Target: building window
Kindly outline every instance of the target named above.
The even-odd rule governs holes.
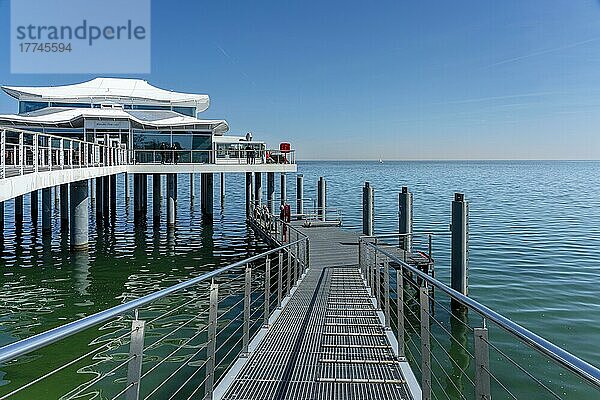
[[[20,103],[19,101],[19,113],[26,113],[34,111],[48,107],[48,103],[46,102],[21,101]]]
[[[49,104],[52,107],[59,107],[78,108],[92,108],[91,104],[87,103],[75,103],[57,102],[53,102]]]
[[[194,117],[195,117],[196,111],[195,107],[177,107],[175,106],[171,109],[174,111],[180,114],[189,116]]]

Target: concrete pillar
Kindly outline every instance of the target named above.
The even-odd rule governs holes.
[[[60,184],[60,222],[61,232],[68,232],[69,228],[69,184]]]
[[[299,173],[296,177],[296,212],[298,215],[298,219],[303,219],[302,214],[304,214],[304,202],[303,179],[303,175]]]
[[[109,215],[110,211],[110,195],[111,197],[110,188],[110,183],[109,176],[104,176],[103,178],[102,176],[103,192],[103,214],[106,218]]]
[[[108,177],[109,178],[110,186],[110,201],[111,215],[116,215],[117,201],[117,174],[113,174]]]
[[[286,179],[286,175],[285,173],[281,173],[280,180],[280,188],[281,186],[280,196],[281,204],[284,205],[287,201],[287,196]]]
[[[142,199],[141,208],[141,209],[143,216],[144,222],[145,220],[147,215],[148,205],[148,175],[146,174],[141,174],[140,178]]]
[[[363,234],[371,237],[374,233],[374,190],[369,182],[365,182],[365,186],[363,188],[362,214],[363,230]]]
[[[31,210],[30,214],[32,226],[35,228],[37,226],[39,218],[39,195],[38,190],[33,190],[35,191],[30,192],[30,204]]]
[[[81,180],[70,184],[70,197],[71,213],[70,220],[71,224],[70,231],[71,231],[70,238],[71,248],[74,250],[79,250],[86,249],[88,245],[88,180]]]
[[[194,173],[190,173],[189,175],[190,185],[190,198],[192,201],[195,197],[194,178]]]
[[[175,174],[167,174],[167,229],[174,229],[175,223],[175,178]]]
[[[103,189],[102,177],[96,177],[95,180],[95,198],[96,218],[98,222],[102,217],[104,208],[103,201],[104,200]],[[61,186],[61,196],[62,194],[62,184]]]
[[[178,195],[178,174],[173,174],[173,196],[175,203],[175,205],[177,205]]]
[[[154,173],[153,176],[153,224],[156,226],[160,225],[161,207],[161,175]]]
[[[246,212],[246,217],[250,217],[252,210],[252,173],[250,172],[246,172],[245,189]]]
[[[256,206],[260,206],[262,203],[262,173],[258,172],[254,172],[254,201]]]
[[[213,184],[213,173],[201,173],[201,210],[204,217],[209,220],[212,220],[213,216],[213,211],[214,207],[213,202],[213,193],[214,189]]]
[[[23,219],[23,195],[15,197],[14,201],[15,223],[15,224],[20,226],[21,227],[22,227]]]
[[[225,196],[225,177],[224,173],[220,173],[220,190],[221,202],[223,203]]]
[[[43,235],[47,235],[51,234],[52,228],[52,223],[51,219],[52,215],[52,203],[51,188],[43,188],[42,191],[42,231]]]
[[[126,171],[124,174],[124,180],[125,198],[126,202],[128,203],[130,199],[129,177],[129,175]]]
[[[267,200],[269,209],[271,214],[275,214],[276,210],[275,205],[275,174],[272,172],[268,172],[267,175]]]
[[[59,195],[59,186],[54,186],[53,190],[54,194],[54,206],[57,211],[59,210],[60,206],[59,207],[60,202]]]
[[[405,235],[399,237],[399,242],[400,248],[406,251],[411,251],[412,241],[412,237],[406,234],[412,234],[412,212],[413,202],[412,193],[409,192],[408,187],[404,186],[399,194],[399,203],[398,207],[399,223],[399,233]]]
[[[455,290],[465,295],[468,295],[468,204],[464,199],[464,194],[460,193],[455,193],[455,197],[452,203],[451,230],[451,287]]]
[[[318,182],[317,199],[317,209],[318,219],[325,221],[326,219],[326,208],[327,204],[326,197],[326,182],[324,178],[320,177]]]
[[[147,203],[146,193],[147,187],[147,180],[145,174],[134,174],[134,220],[144,222],[146,217]]]

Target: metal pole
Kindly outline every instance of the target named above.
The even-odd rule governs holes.
[[[403,273],[403,269],[400,264],[399,267],[396,271],[396,280],[397,302],[397,327],[398,353],[400,357],[405,357],[404,346],[404,335],[405,331],[404,320],[404,292]]]
[[[298,215],[298,219],[303,219],[304,209],[304,203],[303,196],[304,198],[303,183],[303,175],[299,173],[296,177],[296,205],[297,209],[296,211]]]
[[[127,400],[135,400],[139,399],[140,379],[141,379],[144,339],[145,321],[135,319],[132,323],[129,356],[130,360],[128,363],[127,385],[128,389],[125,393]]]
[[[255,172],[254,175],[254,201],[256,206],[261,206],[262,202],[262,173],[260,172]]]
[[[422,400],[431,400],[431,367],[430,344],[429,310],[429,302],[427,294],[428,290],[426,282],[420,289],[420,323],[421,353],[422,357],[421,366],[421,373],[422,377],[421,382],[422,396]]]
[[[69,184],[60,184],[60,214],[61,228],[61,232],[68,232],[69,228]]]
[[[35,229],[36,228],[38,223],[39,217],[39,194],[38,190],[33,190],[30,194],[30,207],[31,209],[30,214],[32,225]]]
[[[327,205],[326,194],[327,188],[325,179],[322,177],[320,177],[318,183],[318,188],[317,192],[318,196],[317,210],[318,219],[325,221],[326,219],[326,203]]]
[[[216,344],[218,309],[218,285],[212,281],[210,288],[209,319],[208,328],[207,359],[206,368],[205,399],[212,399],[213,395],[215,375],[216,355]]]
[[[52,228],[52,224],[51,220],[52,216],[52,205],[51,192],[51,188],[43,188],[42,191],[42,231],[43,235],[47,235],[51,234]]]
[[[71,225],[70,240],[71,248],[74,250],[82,250],[87,248],[88,244],[88,182],[87,179],[75,182],[70,184],[70,206],[71,210],[70,221]]]
[[[174,229],[175,225],[175,189],[174,184],[175,186],[175,181],[174,174],[167,174],[167,229]]]
[[[296,234],[296,242],[295,246],[294,263],[295,263],[294,268],[294,284],[297,284],[299,277],[299,249],[298,234]]]
[[[286,175],[285,173],[281,173],[280,181],[281,191],[280,190],[281,203],[282,205],[286,204],[287,199],[286,180]]]
[[[365,182],[365,186],[363,188],[363,199],[362,208],[363,212],[362,216],[363,228],[363,234],[368,236],[372,236],[374,231],[374,190],[369,182]]]
[[[270,293],[271,279],[270,275],[271,269],[271,261],[270,256],[267,256],[265,263],[265,281],[264,286],[265,284],[264,299],[264,320],[263,325],[267,328],[269,324],[270,308]]]
[[[247,264],[245,271],[244,299],[244,315],[243,328],[242,355],[247,355],[248,353],[249,338],[250,324],[250,315],[251,293],[251,267]]]
[[[455,198],[452,204],[451,244],[451,287],[457,291],[464,295],[468,295],[468,204],[464,199],[464,194],[460,193],[455,193]]]
[[[291,291],[292,268],[292,262],[291,247],[290,245],[287,249],[287,278],[286,291],[286,295],[289,295]]]
[[[246,183],[245,187],[246,193],[245,191],[246,209],[246,217],[248,218],[251,216],[252,212],[252,172],[246,172]]]
[[[411,236],[412,232],[412,210],[413,202],[412,193],[408,192],[408,187],[404,186],[401,193],[399,193],[399,231],[400,235],[399,240],[400,248],[408,252],[411,252],[412,238]]]
[[[484,327],[485,328],[474,328],[474,347],[475,369],[475,399],[491,399],[489,354],[488,335],[488,329]]]
[[[278,278],[277,276],[278,282],[277,288],[278,298],[278,308],[281,308],[282,300],[282,285],[283,263],[283,252],[281,249],[278,254]]]
[[[152,188],[153,202],[153,225],[157,226],[160,225],[161,213],[161,175],[154,173],[153,176],[153,184]]]
[[[190,200],[193,200],[195,197],[195,190],[194,173],[190,173],[189,175],[190,187]]]
[[[384,267],[384,299],[385,321],[385,327],[389,329],[391,324],[390,307],[390,286],[389,265],[389,261],[386,256],[383,261]]]
[[[375,250],[374,253],[374,261],[375,283],[375,287],[376,301],[377,309],[381,311],[381,273],[379,265],[377,258],[377,250]]]

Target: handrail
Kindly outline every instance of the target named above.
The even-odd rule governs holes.
[[[232,269],[240,267],[294,245],[305,240],[304,237],[293,242],[282,245],[278,247],[248,258],[206,273],[202,275],[117,306],[102,311],[33,336],[7,345],[0,348],[0,363],[12,360],[19,356],[26,354],[92,327],[128,312],[136,309],[181,290],[185,289],[219,275]]]
[[[368,247],[372,247],[375,251],[383,254],[421,279],[441,290],[457,302],[472,309],[484,318],[490,320],[510,334],[514,336],[526,345],[544,354],[559,364],[583,378],[596,387],[600,389],[600,370],[594,366],[563,349],[480,303],[464,295],[425,273],[403,261],[393,254],[380,248],[376,244],[362,240]]]

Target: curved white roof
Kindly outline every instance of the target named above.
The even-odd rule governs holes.
[[[114,78],[96,78],[82,83],[61,86],[39,87],[29,87],[1,86],[6,93],[19,100],[30,101],[85,102],[96,103],[110,101],[122,104],[140,103],[160,105],[183,106],[191,106],[196,107],[198,112],[204,111],[209,107],[209,95],[182,93],[166,90],[150,85],[147,81],[138,79]]]
[[[159,128],[170,127],[180,127],[194,125],[209,125],[214,134],[222,134],[228,131],[229,127],[225,120],[204,120],[193,117],[183,115],[172,111],[138,110],[125,110],[117,108],[71,108],[49,107],[43,109],[25,114],[14,114],[0,115],[0,123],[9,123],[17,125],[73,125],[79,120],[84,118],[91,119],[99,118],[106,119],[117,119],[133,121],[145,126],[151,126]]]

